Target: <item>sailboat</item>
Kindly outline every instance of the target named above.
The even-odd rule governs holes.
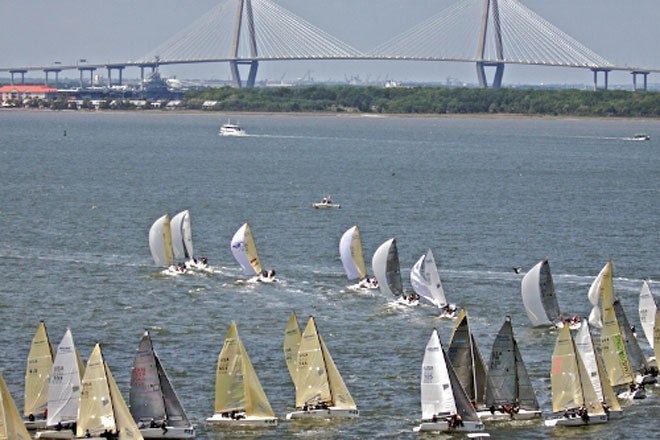
[[[481,419],[487,421],[512,420],[526,420],[541,417],[542,413],[534,390],[512,329],[511,318],[507,316],[502,326],[496,336],[493,344],[487,376],[485,394],[485,405],[487,410],[478,412]]]
[[[26,427],[30,430],[45,428],[47,423],[48,383],[53,366],[54,356],[53,349],[48,336],[45,323],[41,321],[33,338],[27,360],[25,376],[24,409],[24,416],[28,418],[25,422]]]
[[[644,281],[640,291],[639,302],[639,306],[638,308],[640,321],[647,341],[652,349],[654,344],[654,334],[655,318],[658,308],[654,297],[648,282]]]
[[[440,318],[452,319],[456,317],[456,313],[457,307],[453,304],[448,304],[440,278],[435,260],[431,249],[428,249],[426,253],[419,258],[413,267],[410,273],[410,279],[414,291],[423,298],[441,310]]]
[[[206,263],[206,259],[204,256],[199,262],[194,256],[191,223],[189,210],[185,210],[177,214],[171,219],[170,224],[171,236],[174,258],[178,260],[184,260],[186,268],[197,269],[206,269],[208,265]]]
[[[250,276],[257,276],[259,281],[266,282],[275,281],[274,275],[274,271],[265,272],[262,268],[258,255],[253,235],[249,223],[245,223],[235,233],[231,241],[231,250],[234,257],[241,267],[244,274]]]
[[[631,368],[636,375],[635,379],[637,383],[646,385],[656,383],[655,376],[651,374],[650,366],[642,350],[630,324],[620,301],[615,298],[613,305],[616,317],[619,324],[620,332],[622,336],[624,344],[630,363]]]
[[[452,335],[447,353],[448,358],[471,404],[476,408],[484,405],[485,390],[486,384],[486,366],[477,345],[471,330],[468,317],[465,311],[460,310]]]
[[[606,423],[609,419],[595,391],[581,357],[577,354],[576,347],[567,325],[560,329],[553,353],[552,358],[551,376],[552,402],[554,417],[545,421],[545,426],[579,426]]]
[[[149,332],[145,331],[138,346],[131,373],[131,379],[129,395],[129,404],[131,414],[136,422],[144,439],[162,438],[183,439],[194,438],[195,431],[187,416],[183,407],[159,358],[153,347]]]
[[[524,307],[531,322],[534,327],[549,326],[561,327],[565,324],[562,320],[548,260],[542,260],[526,273],[521,282],[521,293]],[[579,325],[579,322],[572,323],[573,326]]]
[[[304,331],[301,336],[295,364],[295,371],[291,373],[296,392],[296,410],[287,414],[286,419],[315,418],[358,417],[359,411],[344,382],[322,338],[318,333],[314,318],[310,317]],[[294,324],[290,318],[285,337],[285,357],[287,347],[291,348],[295,347],[295,332],[292,328]],[[294,365],[292,359],[288,363],[291,372]],[[287,342],[287,337],[292,339]]]
[[[421,370],[421,398],[422,420],[421,424],[413,429],[416,432],[434,431],[451,432],[459,431],[464,432],[484,431],[485,427],[471,404],[442,346],[436,329],[434,329],[427,344]]]
[[[48,388],[48,412],[47,425],[51,430],[38,432],[36,437],[40,439],[70,439],[74,437],[75,425],[77,420],[81,387],[82,376],[84,369],[81,359],[73,341],[71,330],[67,329],[58,347],[53,365]]]
[[[400,266],[397,247],[395,238],[391,238],[379,246],[372,257],[372,269],[379,284],[379,289],[386,295],[394,295],[397,299],[397,303],[408,305],[417,305],[418,301],[414,297],[410,299],[404,294],[400,270]]]
[[[574,337],[574,341],[576,349],[584,365],[590,379],[599,401],[605,404],[608,419],[614,419],[623,417],[623,411],[614,391],[607,378],[602,362],[595,349],[588,322],[586,320],[582,322],[581,327]]]
[[[239,337],[236,325],[232,321],[225,339],[223,347],[218,357],[218,363],[216,371],[215,400],[214,416],[207,418],[207,422],[227,426],[240,426],[261,427],[276,426],[278,422],[274,414],[245,349]]]
[[[30,440],[31,437],[19,413],[13,398],[10,393],[2,374],[0,373],[0,439],[23,440]]]
[[[154,222],[151,227],[149,233],[149,243],[151,254],[156,265],[163,267],[174,273],[174,256],[172,244],[171,223],[169,214],[165,214]]]
[[[143,438],[124,400],[107,364],[104,360],[100,344],[97,343],[94,348],[88,360],[82,382],[77,425],[76,438],[90,438],[99,439],[107,437],[107,432],[118,433],[118,440],[142,440]]]
[[[340,240],[339,247],[340,258],[348,280],[359,279],[359,283],[350,288],[357,288],[374,289],[378,288],[377,282],[372,278],[367,275],[359,229],[357,224],[344,232]]]
[[[285,330],[285,335],[283,347],[286,364],[295,387],[297,378],[297,371],[298,354],[302,336],[297,318],[294,312],[290,317],[289,321]]]

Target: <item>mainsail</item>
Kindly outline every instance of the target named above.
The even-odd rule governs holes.
[[[448,350],[448,357],[454,370],[470,401],[480,405],[484,403],[486,380],[486,367],[473,335],[472,335],[467,315],[463,309],[460,310],[452,336]]]
[[[349,280],[356,279],[362,279],[367,276],[359,230],[358,226],[356,225],[344,232],[340,240],[339,249],[341,262]]]
[[[46,329],[45,323],[41,321],[33,338],[27,360],[25,376],[24,411],[25,416],[33,415],[36,416],[43,414],[47,408],[48,398],[48,382],[53,367],[54,353]]]
[[[54,361],[48,387],[48,411],[47,426],[54,426],[60,423],[74,422],[77,419],[81,385],[81,379],[82,373],[80,363],[80,358],[74,344],[70,329],[67,329],[57,349],[57,353]]]
[[[262,272],[262,268],[258,256],[254,239],[249,224],[245,222],[237,231],[234,235],[231,242],[231,251],[237,261],[240,265],[245,275],[260,275]]]
[[[603,291],[602,300],[603,304],[602,325],[602,329],[600,338],[602,354],[610,385],[615,386],[633,383],[634,379],[633,373],[620,329],[611,297],[611,287],[608,294],[608,290]],[[610,277],[610,286],[611,284],[611,275]]]
[[[380,290],[385,294],[390,294],[398,297],[403,295],[403,290],[396,239],[392,238],[381,244],[372,257],[372,268],[379,285]]]
[[[485,406],[489,407],[496,405],[509,405],[516,404],[525,409],[540,410],[539,404],[517,343],[514,337],[510,318],[508,316],[495,338],[492,349],[489,367],[487,375]]]
[[[170,224],[171,228],[171,234],[173,251],[175,259],[192,259],[194,255],[193,249],[191,223],[189,210],[185,210],[172,217]]]
[[[274,417],[274,414],[243,345],[239,337],[235,323],[231,322],[223,347],[218,357],[218,363],[216,371],[215,406],[215,413],[227,413],[233,411],[245,411],[246,416]]]
[[[523,278],[521,285],[521,293],[525,309],[534,327],[547,325],[551,325],[560,320],[560,312],[553,281],[548,260],[543,260],[535,265]]]
[[[636,372],[643,372],[647,370],[649,366],[645,356],[640,348],[639,343],[634,333],[623,308],[619,300],[618,299],[613,302],[613,306],[625,347],[630,363],[632,370]]]
[[[149,332],[145,331],[140,342],[135,356],[131,373],[131,379],[129,395],[129,402],[131,414],[137,422],[154,420],[160,422],[166,419],[169,426],[182,427],[189,427],[190,423],[183,407],[174,390],[167,374],[153,347]]]
[[[639,317],[646,338],[650,346],[653,347],[653,335],[655,323],[655,318],[658,308],[648,282],[644,281],[640,291],[639,302]]]
[[[174,263],[174,258],[172,244],[172,238],[170,224],[170,218],[169,214],[165,214],[154,222],[149,231],[149,243],[152,256],[156,265],[168,267]]]
[[[440,308],[445,307],[447,302],[440,278],[435,260],[431,249],[428,249],[426,253],[420,257],[413,267],[410,273],[410,278],[412,286],[415,292],[428,301]]]
[[[310,317],[301,338],[298,354],[295,383],[296,387],[296,408],[311,407],[322,404],[343,409],[358,409],[351,396],[322,338],[318,333],[314,318]]]
[[[0,439],[15,440],[30,440],[31,437],[18,411],[13,398],[10,393],[2,374],[0,372]]]

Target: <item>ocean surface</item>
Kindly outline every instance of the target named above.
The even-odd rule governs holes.
[[[438,319],[438,311],[429,305],[402,309],[380,292],[350,292],[338,255],[338,240],[345,230],[358,223],[368,266],[378,245],[396,236],[405,290],[410,291],[409,269],[428,247],[433,250],[448,299],[467,310],[480,349],[488,362],[495,334],[508,314],[545,415],[551,415],[550,360],[557,332],[532,328],[520,301],[520,275],[512,267],[527,269],[547,257],[563,313],[588,315],[587,288],[608,260],[614,264],[614,286],[648,356],[652,352],[641,334],[637,306],[642,281],[650,277],[656,296],[660,290],[660,120],[452,118],[144,113],[45,112],[0,110],[0,353],[0,367],[18,405],[22,409],[25,366],[30,343],[40,320],[45,322],[55,347],[68,326],[85,360],[98,341],[122,392],[127,398],[132,360],[143,330],[150,329],[155,346],[201,439],[232,438],[360,439],[438,437],[411,432],[420,421],[420,373],[424,349],[434,327],[447,346],[454,323]],[[287,370],[282,349],[285,326],[292,311],[303,325],[311,314],[362,414],[357,420],[294,422],[283,420],[294,405],[294,389]],[[213,412],[215,367],[230,321],[234,321],[280,424],[277,428],[246,432],[224,431],[204,423]],[[659,438],[660,388],[653,388],[646,400],[625,405],[625,419],[587,428],[550,430],[540,422],[486,425],[492,438]],[[186,208],[191,214],[195,255],[208,257],[214,273],[166,277],[154,264],[148,248],[148,229],[166,211],[173,215]],[[245,222],[250,222],[263,267],[276,270],[280,283],[247,284],[228,246],[235,231]],[[230,117],[238,120],[250,135],[243,138],[218,137],[218,127]],[[310,205],[329,194],[342,209],[316,211]],[[647,143],[627,139],[638,131],[653,136]]]

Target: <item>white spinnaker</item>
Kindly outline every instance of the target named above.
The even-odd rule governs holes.
[[[528,271],[521,283],[521,293],[524,307],[534,327],[546,325],[553,325],[546,313],[542,300],[542,294],[540,286],[540,272],[543,261],[541,261]]]
[[[171,227],[172,243],[175,259],[188,259],[194,257],[192,238],[190,215],[188,209],[179,213],[172,218],[170,223]]]
[[[341,237],[339,247],[341,262],[349,280],[356,279],[360,279],[366,277],[366,270],[363,255],[358,226],[356,225],[347,230]]]
[[[411,283],[414,291],[427,300],[438,307],[443,307],[447,305],[446,297],[442,286],[434,257],[430,248],[426,253],[420,257],[411,270],[410,277]]]
[[[154,222],[149,232],[149,243],[152,256],[156,265],[167,267],[173,263],[173,253],[171,239],[170,218],[169,214],[165,214]]]

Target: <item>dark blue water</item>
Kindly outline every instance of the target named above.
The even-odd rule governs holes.
[[[336,248],[342,232],[359,223],[367,262],[381,242],[396,236],[407,290],[408,269],[429,246],[434,251],[448,298],[467,309],[482,352],[488,357],[494,336],[506,315],[513,315],[514,330],[544,411],[550,414],[550,359],[556,333],[531,328],[520,301],[520,279],[511,266],[527,269],[543,258],[549,258],[562,311],[586,315],[590,309],[586,296],[591,281],[610,258],[614,264],[616,289],[632,322],[638,326],[637,297],[643,279],[660,280],[658,221],[660,198],[660,121],[537,119],[484,119],[242,115],[239,120],[251,137],[219,138],[216,130],[228,115],[211,114],[42,112],[4,111],[0,113],[0,317],[0,367],[20,408],[28,347],[39,320],[45,320],[55,346],[69,326],[85,359],[96,342],[103,342],[104,354],[123,392],[127,394],[132,358],[144,328],[151,328],[154,343],[201,438],[369,438],[418,437],[411,431],[420,419],[419,387],[422,352],[434,326],[447,343],[453,324],[435,319],[436,311],[428,306],[402,310],[391,306],[381,293],[357,294],[348,291]],[[294,405],[294,391],[282,354],[283,331],[293,310],[302,322],[312,314],[361,412],[360,420],[310,423],[281,422],[277,429],[251,434],[219,431],[204,424],[213,411],[215,363],[229,324],[234,319],[275,413],[282,418]],[[151,259],[146,238],[152,222],[166,212],[173,214],[186,208],[191,212],[196,254],[208,256],[215,274],[163,277]],[[494,438],[522,438],[632,436],[647,438],[660,436],[657,388],[647,400],[626,407],[626,419],[587,429],[550,431],[539,422],[488,427]],[[282,283],[256,286],[238,283],[243,277],[228,248],[233,232],[249,220],[264,268],[275,268]],[[311,204],[327,194],[343,206],[338,210],[313,210]],[[637,131],[651,134],[651,142],[635,142],[625,139]]]

